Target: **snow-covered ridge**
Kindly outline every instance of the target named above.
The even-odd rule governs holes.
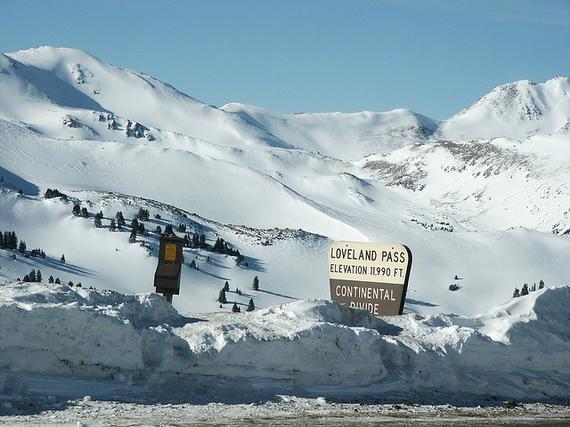
[[[357,160],[369,154],[383,154],[413,143],[421,143],[436,137],[448,139],[465,139],[501,137],[518,138],[539,134],[567,134],[570,124],[569,80],[565,77],[559,77],[537,84],[527,81],[520,81],[497,87],[471,106],[441,123],[420,114],[404,109],[382,112],[281,114],[255,106],[233,103],[217,108],[199,101],[148,75],[114,66],[78,49],[43,47],[4,54],[0,56],[0,118],[23,123],[51,138],[126,141],[128,137],[139,134],[152,141],[171,141],[174,134],[231,147],[253,146],[262,147],[299,148],[345,160]],[[138,128],[129,133],[132,124]]]
[[[570,350],[569,331],[563,327],[570,314],[570,287],[562,287],[537,291],[493,311],[484,317],[465,318],[443,315],[425,318],[412,314],[378,319],[365,312],[324,301],[298,301],[250,313],[194,315],[190,318],[180,316],[158,296],[146,295],[132,296],[84,289],[75,291],[66,286],[7,282],[0,285],[0,347],[2,367],[25,382],[25,372],[63,376],[76,375],[88,378],[115,378],[145,381],[152,390],[151,374],[159,374],[164,382],[175,371],[181,384],[188,374],[196,377],[214,375],[247,382],[248,387],[257,382],[272,391],[297,387],[327,395],[351,391],[352,395],[385,392],[400,395],[463,394],[535,399],[568,398],[570,375],[567,355]],[[508,344],[495,341],[483,333],[498,321],[509,324],[501,330],[510,337]],[[504,314],[507,310],[511,314],[507,321]]]

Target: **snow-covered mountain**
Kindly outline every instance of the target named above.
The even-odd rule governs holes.
[[[475,103],[442,123],[439,129],[440,136],[449,139],[472,139],[502,137],[506,137],[515,139],[538,134],[555,134],[560,133],[568,135],[570,131],[570,79],[566,77],[557,77],[542,83],[536,83],[526,80],[519,81],[499,86],[481,98]]]
[[[328,297],[326,249],[331,239],[406,243],[415,255],[407,309],[422,313],[450,311],[465,315],[480,312],[511,297],[514,287],[543,280],[550,285],[562,284],[570,274],[570,265],[562,254],[570,251],[570,175],[568,78],[557,78],[537,85],[522,81],[497,88],[469,108],[442,123],[403,109],[386,112],[281,114],[244,104],[230,104],[217,108],[203,103],[147,75],[113,66],[79,50],[45,47],[0,55],[0,176],[0,230],[15,230],[28,246],[45,248],[50,262],[32,257],[12,259],[13,252],[0,250],[0,275],[13,280],[34,267],[65,280],[130,292],[152,290],[152,273],[156,260],[156,234],[138,238],[137,244],[128,244],[128,231],[109,233],[109,223],[119,209],[132,220],[139,208],[148,208],[152,214],[145,227],[186,224],[189,232],[204,230],[210,244],[220,235],[247,256],[248,266],[236,266],[230,256],[187,248],[182,293],[174,305],[183,312],[219,310],[215,299],[220,286],[227,279],[233,288],[249,289],[253,276],[258,275],[266,292],[253,295],[260,307],[297,298]],[[43,198],[46,188],[56,188],[68,195],[68,200]],[[74,202],[88,209],[89,219],[74,217],[71,212]],[[447,290],[456,273],[465,278],[458,293]],[[101,210],[104,226],[95,230],[92,217]],[[57,261],[63,252],[74,268],[63,268]],[[190,259],[197,260],[200,270],[189,269]],[[246,303],[249,297],[234,295],[239,302]]]

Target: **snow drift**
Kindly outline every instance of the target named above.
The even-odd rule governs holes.
[[[126,295],[115,292],[71,288],[67,286],[6,282],[0,286],[0,369],[11,373],[11,387],[0,391],[6,393],[26,386],[14,387],[14,377],[25,383],[26,374],[66,377],[127,379],[150,386],[159,376],[164,383],[210,377],[242,381],[274,392],[291,388],[321,395],[370,395],[389,392],[391,396],[432,396],[436,393],[540,399],[570,398],[570,332],[567,327],[570,310],[570,287],[544,289],[510,301],[482,316],[464,317],[442,314],[426,318],[413,314],[377,319],[366,312],[319,300],[293,302],[250,313],[236,314],[214,313],[189,318],[180,315],[159,296],[154,294]]]

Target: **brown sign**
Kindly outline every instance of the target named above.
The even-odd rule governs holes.
[[[160,247],[158,263],[154,278],[154,284],[157,293],[162,293],[167,300],[172,303],[172,295],[179,295],[181,268],[183,260],[183,250],[184,240],[172,235],[171,237],[160,237]]]
[[[351,307],[365,309],[376,315],[385,316],[402,314],[412,263],[412,253],[406,246],[399,244],[380,244],[349,242],[336,242],[331,245],[329,253],[329,271],[331,298],[335,302],[347,304]]]

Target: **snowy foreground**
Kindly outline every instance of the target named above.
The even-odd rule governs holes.
[[[18,402],[34,401],[52,403],[65,399],[89,396],[93,399],[169,404],[198,404],[219,403],[248,404],[278,400],[284,395],[313,399],[320,397],[339,402],[366,401],[372,399],[455,403],[512,399],[520,401],[563,402],[570,398],[570,327],[570,287],[547,288],[512,300],[482,316],[463,317],[441,314],[425,318],[415,314],[380,318],[327,301],[298,301],[248,313],[212,313],[183,317],[157,294],[124,295],[113,291],[97,291],[37,283],[6,282],[0,285],[0,384],[1,414],[21,414]]]

